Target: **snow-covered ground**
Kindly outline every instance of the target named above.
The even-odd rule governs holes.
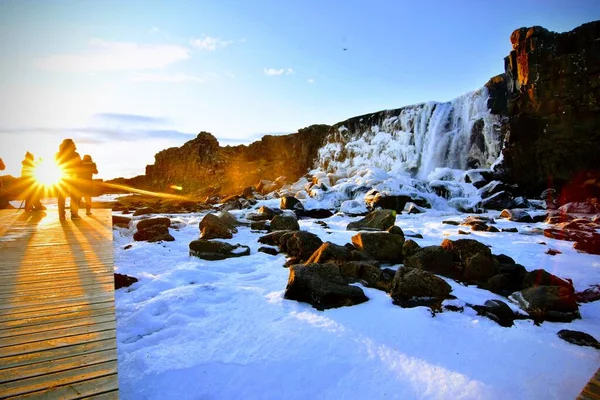
[[[362,287],[370,301],[356,306],[319,311],[307,304],[283,299],[289,271],[283,267],[285,255],[273,256],[257,252],[259,234],[243,226],[228,242],[249,245],[251,256],[215,261],[206,261],[188,255],[188,244],[199,236],[199,223],[205,213],[170,215],[182,228],[170,230],[176,241],[159,243],[133,242],[133,229],[114,230],[116,272],[138,277],[139,282],[116,292],[117,328],[120,394],[123,399],[560,399],[574,399],[600,364],[600,352],[592,348],[571,345],[556,336],[560,329],[580,330],[600,339],[600,301],[580,305],[581,318],[570,323],[545,323],[536,327],[531,320],[517,320],[512,328],[504,328],[467,307],[463,313],[445,312],[433,316],[426,307],[406,309],[393,305],[390,296],[383,291]],[[521,233],[472,232],[468,237],[490,245],[493,253],[509,255],[529,270],[543,268],[556,275],[572,279],[577,291],[600,282],[600,257],[576,252],[571,243],[523,233],[545,224],[522,224],[497,219],[497,228],[517,226]],[[438,244],[445,238],[459,239],[456,226],[441,224],[444,219],[462,220],[464,214],[434,211],[425,214],[397,216],[396,224],[404,230],[422,234],[424,239],[414,239],[422,246]],[[337,215],[326,220],[328,230],[311,220],[300,220],[301,229],[318,234],[322,240],[345,245],[355,233],[345,230],[347,224],[359,218]],[[475,287],[466,287],[446,278],[459,302],[481,304],[490,299],[506,299]],[[553,256],[545,253],[549,247],[563,253]],[[277,199],[260,203],[277,207]],[[232,212],[241,219],[247,211]]]

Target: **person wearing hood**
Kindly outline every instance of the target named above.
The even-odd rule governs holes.
[[[78,179],[77,175],[81,165],[81,157],[76,151],[76,146],[72,139],[64,139],[60,145],[55,157],[57,165],[62,169],[64,177],[61,185],[58,189],[58,198],[59,220],[65,220],[65,204],[67,194],[71,200],[70,210],[71,212],[71,219],[79,219],[78,210],[79,212],[79,203],[81,196],[78,185]]]
[[[37,185],[35,179],[35,167],[34,156],[31,152],[26,152],[25,157],[22,163],[21,177],[23,181],[24,188],[23,192],[25,195],[25,211],[41,211],[47,209],[40,203],[40,189]]]
[[[98,174],[96,163],[92,159],[90,155],[84,155],[78,175],[80,185],[82,194],[84,199],[85,199],[86,215],[91,215],[91,206],[92,202],[91,198],[94,191],[93,182],[92,178],[94,174]]]

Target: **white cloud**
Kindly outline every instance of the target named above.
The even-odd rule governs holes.
[[[198,49],[210,51],[214,51],[218,48],[226,47],[234,41],[227,41],[214,37],[206,36],[203,38],[199,38],[191,39],[190,42],[191,46]]]
[[[131,42],[110,42],[94,38],[88,41],[88,49],[79,53],[53,55],[40,60],[35,64],[38,68],[57,71],[76,72],[110,71],[127,70],[138,70],[163,68],[169,65],[190,58],[190,52],[188,48],[176,45],[158,44],[142,44]]]
[[[149,33],[155,33],[159,32],[159,28],[155,27],[152,27],[149,31]]]
[[[310,84],[314,83],[314,79],[311,78],[306,81]]]
[[[175,83],[194,82],[199,83],[203,83],[205,80],[197,76],[183,73],[137,73],[132,77],[132,81],[137,82],[156,82]]]
[[[274,69],[272,68],[266,69],[266,67],[263,71],[264,74],[268,76],[274,76],[289,75],[294,73],[294,70],[291,68]]]

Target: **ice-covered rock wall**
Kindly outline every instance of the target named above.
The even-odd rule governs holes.
[[[465,170],[469,168],[489,168],[500,155],[502,144],[499,117],[490,113],[488,109],[488,91],[485,87],[473,92],[467,93],[449,102],[429,102],[352,118],[335,125],[330,131],[326,145],[319,150],[316,168],[328,172],[335,172],[340,169],[375,167],[391,173],[407,173],[416,178],[426,180],[429,174],[439,167]]]

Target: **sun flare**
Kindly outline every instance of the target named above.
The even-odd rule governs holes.
[[[37,183],[47,188],[49,188],[58,185],[62,179],[64,174],[62,169],[53,161],[42,160],[35,167],[34,172],[34,176]]]

